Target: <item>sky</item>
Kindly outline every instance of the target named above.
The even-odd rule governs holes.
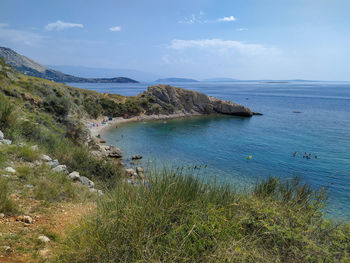
[[[0,46],[6,46],[45,65],[70,65],[100,68],[117,68],[141,70],[166,77],[183,77],[199,79],[218,77],[227,77],[239,79],[304,79],[327,80],[350,80],[350,0],[148,0],[30,0],[0,0]]]

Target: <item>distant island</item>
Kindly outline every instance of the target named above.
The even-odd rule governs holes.
[[[164,78],[160,79],[158,79],[154,82],[198,82],[198,80],[186,78]]]
[[[202,80],[204,82],[230,82],[239,81],[238,79],[230,78],[220,77],[222,78],[210,78]]]
[[[11,49],[4,47],[0,47],[0,57],[4,59],[10,65],[16,69],[20,72],[26,75],[42,78],[58,82],[71,83],[138,83],[138,81],[128,78],[124,77],[104,78],[86,78],[78,77],[60,72],[61,71],[54,70],[40,64],[29,58],[19,54]]]

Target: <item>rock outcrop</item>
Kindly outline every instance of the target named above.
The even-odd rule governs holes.
[[[253,113],[250,109],[238,104],[228,101],[223,100],[208,96],[203,93],[198,92],[175,87],[168,85],[157,85],[149,87],[147,91],[141,96],[146,97],[150,97],[154,99],[161,107],[166,108],[170,105],[174,108],[174,112],[179,112],[197,114],[215,114],[213,113],[241,116],[251,117]]]

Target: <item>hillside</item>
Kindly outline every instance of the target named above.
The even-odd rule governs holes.
[[[0,47],[0,58],[3,58],[10,65],[16,69],[20,72],[26,75],[43,78],[54,81],[59,82],[63,82],[67,83],[71,82],[80,83],[138,83],[134,80],[129,78],[124,77],[104,78],[86,78],[78,77],[66,74],[56,70],[51,69],[38,63],[31,59],[19,54],[12,50],[8,48],[4,47]]]

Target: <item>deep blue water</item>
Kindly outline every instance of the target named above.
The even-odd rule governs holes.
[[[278,83],[242,82],[230,83],[177,83],[175,86],[196,90],[219,98],[233,101],[249,107],[254,111],[261,112],[265,115],[250,118],[230,117],[226,116],[202,117],[183,120],[170,120],[166,125],[160,121],[129,123],[108,131],[103,135],[108,143],[118,145],[128,157],[138,153],[144,156],[143,164],[153,162],[171,165],[183,164],[208,166],[200,174],[208,177],[234,184],[251,184],[258,179],[272,175],[287,178],[297,175],[317,189],[322,186],[329,187],[330,197],[327,212],[331,217],[350,219],[350,82],[300,82]],[[124,95],[135,95],[145,90],[148,84],[73,84],[71,85],[103,92],[107,91]],[[304,152],[319,156],[310,160],[302,158]],[[249,161],[245,158],[250,155],[254,156]],[[296,157],[292,156],[295,151],[299,152]],[[301,114],[293,113],[296,109]]]

